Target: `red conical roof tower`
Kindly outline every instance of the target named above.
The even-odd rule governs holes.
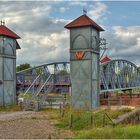
[[[15,33],[4,25],[2,23],[0,26],[0,35],[6,36],[12,38],[16,39],[20,39],[20,37]],[[17,41],[16,42],[16,49],[20,49],[20,47]]]
[[[9,37],[17,39],[20,39],[20,37],[15,33],[8,28],[4,25],[0,25],[0,35],[8,36]]]
[[[100,31],[104,31],[104,29],[97,24],[91,19],[86,15],[83,15],[79,17],[65,26],[65,28],[70,29],[71,28],[82,27],[87,26],[91,26],[97,30]]]

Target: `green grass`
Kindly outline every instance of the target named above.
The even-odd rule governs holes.
[[[90,116],[89,112],[83,112],[85,113],[81,112],[74,112],[73,114],[72,112],[73,120],[73,125],[72,129],[75,130],[79,130],[83,129],[88,126],[89,126],[90,122]],[[69,112],[65,114],[64,117],[61,117],[58,122],[59,123],[55,125],[60,128],[65,128],[69,129],[70,127],[70,117],[71,113]]]
[[[115,110],[111,110],[107,109],[102,111],[100,111],[96,113],[94,113],[94,126],[97,126],[98,127],[103,125],[103,120],[104,114],[105,116],[105,124],[108,125],[115,125],[113,124],[112,123],[109,119],[110,118],[106,118],[108,117],[105,115],[105,113],[109,116],[112,121],[114,120],[112,119],[116,119],[120,116],[131,111],[133,111],[129,108],[123,108],[125,109]]]
[[[0,112],[5,112],[16,111],[20,111],[20,107],[17,105],[8,105],[4,106],[0,106]]]
[[[54,120],[59,120],[61,118],[60,113],[61,112],[57,109],[52,109],[46,108],[48,109],[43,109],[40,111],[44,113],[43,114],[45,113],[48,114],[48,118]]]
[[[140,138],[140,125],[125,125],[127,126],[121,125],[116,125],[115,127],[111,126],[112,124],[109,119],[106,118],[106,124],[104,128],[103,125],[103,117],[106,112],[111,119],[115,119],[119,117],[119,116],[129,112],[132,111],[132,110],[128,108],[123,108],[125,109],[115,110],[108,110],[110,109],[103,110],[96,112],[93,113],[93,120],[94,124],[91,128],[90,123],[90,112],[84,112],[80,111],[74,112],[66,111],[64,117],[61,117],[59,110],[55,109],[51,109],[43,110],[43,112],[45,111],[48,115],[50,119],[56,121],[55,126],[61,129],[70,130],[70,115],[72,112],[73,116],[73,126],[71,129],[74,134],[74,137],[72,138],[83,139],[124,139],[124,138],[127,139]]]
[[[70,113],[69,111],[65,113],[64,117],[55,118],[58,119],[58,123],[56,125],[57,127],[62,128],[69,129],[70,127],[70,117],[71,113],[73,117],[73,123],[72,130],[81,130],[87,128],[87,129],[91,127],[91,126],[90,122],[91,114],[90,112],[84,112],[86,111],[82,112],[83,111],[72,112]],[[116,111],[108,110],[108,109],[97,112],[95,112],[91,115],[93,115],[93,126],[95,127],[99,127],[103,126],[103,119],[105,113],[107,113],[107,114],[112,120],[118,118],[118,116],[119,116],[131,111],[131,109],[127,108],[123,109],[122,109],[118,111],[117,109]],[[104,124],[106,125],[110,125],[114,126],[114,122],[113,124],[105,115],[105,122]]]
[[[102,127],[96,128],[96,127],[91,129],[85,130],[85,129],[81,131],[77,131],[75,135],[75,138],[86,139],[90,139],[88,138],[93,139],[117,139],[115,138],[120,139],[135,139],[140,138],[140,125],[136,125],[132,126],[118,126],[109,128],[105,127],[100,128]]]

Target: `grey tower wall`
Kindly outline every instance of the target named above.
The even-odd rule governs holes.
[[[14,39],[2,36],[0,36],[0,105],[13,104],[16,102],[16,40]]]
[[[97,108],[99,105],[99,65],[99,51],[100,53],[99,46],[99,31],[95,30],[93,27],[89,26],[88,27],[72,28],[70,30],[70,62],[72,89],[72,106],[73,108],[89,110],[93,108]],[[80,51],[84,51],[85,53],[82,59],[77,58],[75,53]]]

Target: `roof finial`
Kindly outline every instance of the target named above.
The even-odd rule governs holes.
[[[5,20],[3,20],[3,25],[5,25]]]
[[[87,13],[87,11],[84,7],[83,9],[83,15],[86,15]]]
[[[1,25],[5,25],[5,21],[3,20],[0,21]]]

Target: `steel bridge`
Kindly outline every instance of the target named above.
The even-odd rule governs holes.
[[[67,93],[69,92],[69,87],[71,87],[70,72],[70,63],[68,62],[55,62],[57,63],[53,63],[45,64],[31,68],[21,71],[16,73],[17,77],[17,92],[22,92],[25,94],[32,93],[32,95],[42,102],[46,100],[47,98],[48,93],[52,92]],[[126,60],[118,59],[116,60],[110,60],[109,62],[101,63],[100,66],[100,92],[114,91],[117,90],[126,90],[136,88],[140,88],[140,71],[139,71],[137,66],[134,64]]]

